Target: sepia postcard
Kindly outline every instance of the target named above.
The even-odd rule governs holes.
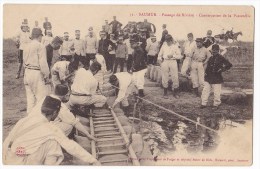
[[[254,55],[255,8],[253,6],[217,5],[121,5],[59,4],[7,4],[3,4],[3,64],[3,120],[2,161],[3,165],[85,165],[118,166],[250,166],[253,162],[253,129]]]

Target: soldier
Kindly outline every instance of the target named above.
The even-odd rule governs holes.
[[[165,37],[168,33],[168,30],[166,29],[167,25],[165,24],[162,25],[163,33],[162,31],[161,41],[160,41],[161,43],[160,50],[162,46],[165,41]]]
[[[89,61],[95,58],[96,52],[97,54],[97,50],[98,44],[97,39],[94,35],[94,32],[93,31],[89,31],[88,35],[85,38],[85,46],[86,56],[88,64],[89,64]]]
[[[18,62],[19,62],[17,75],[16,78],[17,80],[20,76],[20,75],[23,65],[23,59],[24,51],[25,47],[29,44],[31,40],[30,39],[30,33],[28,31],[28,23],[27,19],[24,19],[24,20],[21,26],[21,31],[19,31],[19,32],[16,36],[16,42],[18,49],[19,47],[18,54]]]
[[[46,30],[46,37],[45,35],[42,39],[42,44],[45,46],[49,45],[52,41],[53,39],[52,35],[52,31],[50,30]]]
[[[207,63],[207,67],[205,71],[205,80],[204,87],[202,93],[201,100],[202,100],[201,104],[201,108],[205,108],[207,104],[211,89],[213,89],[214,93],[214,104],[213,102],[214,109],[217,109],[218,107],[221,103],[221,85],[223,82],[222,72],[223,72],[230,69],[232,66],[233,65],[220,54],[219,53],[220,49],[219,45],[215,44],[212,47],[212,57],[210,57]]]
[[[105,26],[104,24],[105,32],[109,35],[111,33],[110,26],[107,19],[106,21],[105,19]]]
[[[164,97],[167,98],[167,94],[169,77],[169,73],[171,74],[171,78],[173,83],[172,87],[173,95],[175,98],[179,98],[178,92],[180,91],[178,90],[179,86],[178,71],[177,59],[181,59],[182,57],[179,47],[175,44],[172,42],[174,41],[171,35],[169,34],[165,36],[166,45],[163,45],[160,51],[158,56],[158,60],[161,62],[162,76],[162,84],[164,88]]]
[[[118,31],[117,33],[118,27],[121,27],[122,25],[118,20],[117,22],[116,16],[113,16],[113,21],[108,24],[112,26],[112,33],[115,34],[115,35],[117,39],[117,35],[120,33]]]
[[[187,72],[190,68],[191,62],[191,58],[194,51],[197,46],[196,47],[196,43],[193,38],[193,34],[191,33],[190,33],[187,35],[188,39],[184,44],[184,59],[183,64],[181,70],[181,74],[184,76],[190,76],[187,73]]]
[[[126,63],[127,71],[129,72],[132,66],[133,56],[132,55],[133,51],[133,47],[132,49],[130,42],[130,39],[132,35],[131,33],[129,37],[130,38],[125,39],[124,42],[127,46],[128,50],[128,55]]]
[[[64,35],[63,42],[61,46],[59,52],[61,61],[63,58],[66,58],[70,56],[71,56],[71,54],[70,50],[73,45],[72,43],[73,42],[69,40],[69,34],[68,32],[64,32]],[[75,51],[75,49],[73,46],[74,49]]]
[[[47,30],[51,30],[52,29],[52,25],[51,24],[48,20],[48,17],[45,17],[45,22],[43,23],[43,27],[45,31],[45,36],[47,34]]]
[[[24,62],[25,68],[24,81],[27,99],[27,112],[31,112],[30,111],[35,105],[39,100],[43,98],[50,93],[50,81],[49,77],[50,73],[47,61],[46,50],[44,45],[40,43],[43,35],[41,29],[35,27],[32,31],[32,40],[27,46],[24,50]]]
[[[159,43],[156,39],[156,36],[152,35],[154,36],[151,36],[151,42],[149,43],[147,43],[146,49],[148,57],[147,60],[148,62],[146,63],[154,65],[158,62],[157,61],[159,50],[160,45]]]
[[[206,65],[207,61],[211,55],[209,51],[203,46],[203,39],[201,38],[197,38],[196,40],[196,44],[197,46],[194,51],[192,56],[191,67],[191,78],[193,86],[193,89],[196,96],[199,97],[199,87],[202,87],[203,89],[204,81],[204,66]]]
[[[93,105],[96,107],[103,107],[106,103],[106,97],[102,95],[96,93],[98,86],[98,82],[95,78],[94,75],[98,73],[101,69],[101,65],[97,62],[92,63],[89,68],[85,63],[84,67],[79,69],[78,70],[75,75],[74,81],[71,87],[71,95],[68,102],[68,107],[69,105],[70,109],[75,105],[84,105],[88,106]]]
[[[147,66],[145,60],[146,62],[145,54],[144,50],[139,46],[139,39],[138,35],[133,35],[133,36],[130,40],[131,46],[133,49],[133,61],[132,66],[130,72],[133,72],[133,79],[134,83],[138,90],[138,94],[140,97],[144,97],[144,83],[145,81],[144,76],[147,70]]]
[[[70,49],[70,53],[74,53],[70,55],[64,55],[63,59],[65,59],[66,60],[59,61],[54,64],[51,70],[51,76],[54,89],[56,85],[61,84],[68,86],[69,86],[69,84],[68,80],[74,75],[75,69],[74,63],[76,63],[72,60],[72,56],[74,55],[75,50],[73,47]]]
[[[208,30],[207,32],[207,36],[203,38],[203,44],[205,48],[207,48],[213,44],[214,44],[215,40],[213,36],[212,35],[212,30]]]
[[[100,38],[101,38],[98,43],[98,53],[102,55],[103,55],[103,56],[105,59],[107,67],[107,69],[108,71],[110,67],[107,65],[111,65],[108,63],[110,62],[109,59],[109,46],[111,46],[111,49],[115,48],[115,45],[111,40],[107,39],[106,34],[104,31],[100,31]]]
[[[113,109],[117,104],[121,103],[122,107],[125,108],[129,106],[128,99],[128,97],[132,90],[131,85],[133,81],[132,80],[132,74],[131,74],[127,72],[120,72],[115,74],[111,76],[110,77],[109,82],[114,86],[115,86],[120,89],[115,89],[118,90],[119,90],[117,96],[117,97],[112,106]]]
[[[115,45],[113,46],[109,45],[109,50],[108,48],[109,52],[109,56],[108,63],[110,63],[106,66],[108,66],[108,70],[112,72],[113,72],[114,65],[116,57],[116,48],[115,50],[117,43],[117,39],[116,41],[115,36],[114,34],[110,34],[110,41]]]
[[[48,63],[49,69],[51,68],[53,56],[53,51],[56,50],[60,49],[60,47],[63,43],[63,41],[60,37],[56,36],[52,41],[51,43],[46,46],[47,61]]]
[[[67,138],[61,130],[57,126],[49,122],[55,120],[58,115],[61,108],[61,101],[57,99],[50,96],[46,96],[44,100],[39,113],[36,113],[19,120],[5,140],[3,144],[3,161],[5,165],[59,165],[63,161],[64,157],[62,150],[62,148],[67,152],[72,155],[80,159],[87,164],[101,165],[100,164],[95,157],[94,157],[74,141]]]
[[[120,66],[120,72],[123,72],[125,60],[126,62],[128,55],[128,50],[127,45],[123,43],[123,36],[119,36],[118,41],[116,48],[115,54],[116,52],[116,58],[115,62],[114,71],[112,72],[116,73],[117,72],[117,68],[119,64]]]
[[[82,59],[84,56],[85,58],[85,44],[83,40],[81,39],[80,38],[80,30],[75,30],[75,38],[76,39],[72,40],[72,43],[75,49],[75,57],[74,59],[77,66],[76,66],[78,69],[79,63]]]
[[[227,51],[226,47],[220,44],[220,35],[216,35],[215,37],[214,35],[215,41],[213,45],[212,43],[212,45],[207,48],[212,54],[212,46],[215,44],[218,44],[220,49],[220,53],[223,57],[225,55]]]

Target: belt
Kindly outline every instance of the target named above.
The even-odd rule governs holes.
[[[34,70],[41,70],[38,68],[28,67],[24,67],[27,69]]]
[[[75,96],[92,96],[89,94],[83,94],[75,92],[72,91],[71,94]]]
[[[177,60],[175,59],[163,59],[166,60]]]

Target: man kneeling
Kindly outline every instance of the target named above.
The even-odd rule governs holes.
[[[41,113],[36,113],[31,114],[24,118],[19,120],[7,137],[4,142],[3,147],[3,160],[4,164],[21,165],[59,165],[62,161],[64,157],[61,147],[67,151],[70,154],[84,161],[84,162],[99,165],[100,163],[90,154],[74,141],[67,138],[64,134],[59,128],[49,122],[52,121],[57,117],[61,107],[61,101],[50,96],[46,96],[41,108]]]
[[[96,93],[98,87],[98,83],[95,77],[94,76],[97,72],[101,70],[101,65],[97,62],[93,62],[90,66],[88,71],[88,66],[85,66],[77,71],[75,75],[74,81],[71,87],[71,94],[70,98],[68,102],[69,107],[71,108],[75,105],[84,105],[88,106],[89,105],[93,105],[96,107],[103,107],[106,103],[107,99],[105,96]]]

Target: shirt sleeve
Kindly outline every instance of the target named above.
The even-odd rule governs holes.
[[[48,78],[50,73],[47,61],[46,47],[45,49],[44,45],[40,45],[38,53],[39,61],[40,69],[43,74],[44,79],[45,78]]]
[[[62,121],[63,122],[69,124],[73,126],[75,126],[75,124],[80,120],[76,119],[76,118],[65,105],[62,105],[58,116]]]
[[[63,148],[70,154],[74,156],[87,163],[91,163],[91,164],[97,161],[93,156],[84,149],[77,143],[74,141],[67,138],[64,134],[59,128],[52,124],[50,124],[51,126],[51,128],[54,132],[54,138],[61,146]]]
[[[175,48],[175,51],[173,55],[175,59],[181,59],[182,57],[180,49],[177,45]]]
[[[126,94],[127,90],[129,84],[125,82],[122,83],[121,81],[120,87],[117,98],[117,99],[114,101],[118,103],[123,100]]]

